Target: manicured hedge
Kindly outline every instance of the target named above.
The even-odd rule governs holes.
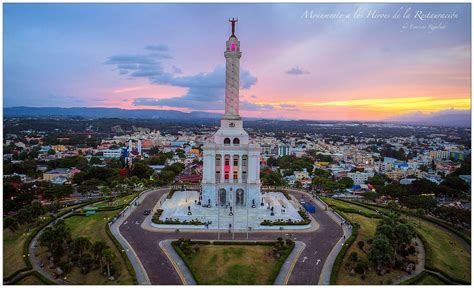
[[[321,198],[320,200],[329,206],[337,212],[341,217],[352,225],[352,233],[350,237],[346,239],[344,244],[336,257],[335,261],[334,261],[331,273],[330,280],[330,284],[332,285],[336,284],[338,274],[342,264],[343,259],[346,253],[349,248],[354,242],[358,234],[359,224],[351,221],[347,217],[342,211],[340,211],[339,207],[333,206],[332,207],[325,202]],[[357,212],[349,212],[354,213],[361,214],[356,209],[349,209]]]
[[[178,219],[170,219],[164,220],[164,221],[159,219],[163,212],[163,209],[159,209],[158,208],[152,217],[152,222],[156,224],[165,224],[174,225],[172,224],[179,225],[204,225],[205,223],[197,219],[187,220],[182,221]]]
[[[115,237],[113,235],[111,231],[108,223],[106,223],[105,226],[106,232],[107,234],[113,242],[120,254],[124,261],[126,265],[127,269],[132,277],[134,284],[139,284],[136,275],[135,271],[125,251],[125,250]]]
[[[440,278],[437,274],[430,271],[423,270],[425,271],[423,271],[417,275],[404,281],[399,284],[404,285],[419,285],[418,282],[419,281],[424,277],[430,275],[437,278],[439,280],[443,282],[447,285],[451,284],[451,285],[456,283],[453,283],[447,282],[442,278]]]
[[[298,212],[299,214],[302,218],[302,220],[298,221],[294,221],[291,219],[285,220],[281,219],[271,220],[265,220],[260,223],[260,225],[265,226],[275,226],[294,225],[307,225],[311,223],[311,218],[307,215],[305,211],[299,208]]]
[[[28,276],[33,276],[35,277],[41,282],[45,285],[56,285],[56,283],[50,280],[37,271],[33,270],[26,273],[21,277],[11,284],[16,285],[17,285],[17,283],[23,279]],[[5,278],[4,281],[5,283]]]
[[[345,243],[342,247],[337,256],[333,264],[332,270],[331,272],[330,283],[331,285],[336,284],[337,278],[337,276],[341,267],[343,259],[346,253],[349,248],[354,242],[357,237],[358,233],[359,226],[357,223],[353,223],[351,222],[352,227],[352,232],[351,236],[347,239]]]
[[[19,274],[23,272],[28,271],[32,269],[32,267],[25,267],[23,268],[18,270],[14,272],[6,277],[3,278],[3,281],[4,283],[9,281],[16,277]],[[21,279],[24,277],[20,278]]]

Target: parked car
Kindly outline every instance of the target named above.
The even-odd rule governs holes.
[[[151,209],[145,209],[143,214],[146,215],[150,215],[151,213]]]

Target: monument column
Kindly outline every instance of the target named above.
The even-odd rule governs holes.
[[[229,39],[226,43],[226,50],[224,54],[226,61],[225,95],[225,112],[224,119],[231,120],[240,120],[239,111],[239,99],[240,77],[240,60],[241,56],[240,47],[240,42],[235,35],[235,23],[238,22],[238,19],[231,18],[233,19],[228,21],[232,23],[232,34]]]

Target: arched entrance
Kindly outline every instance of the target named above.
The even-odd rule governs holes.
[[[243,206],[244,204],[244,190],[239,188],[239,189],[236,190],[236,205],[239,206]]]
[[[223,206],[225,205],[227,201],[226,200],[226,190],[223,188],[222,188],[218,190],[219,204],[219,205]]]

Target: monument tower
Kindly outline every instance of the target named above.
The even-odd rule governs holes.
[[[217,205],[229,205],[237,208],[242,207],[254,207],[260,204],[261,199],[260,180],[260,145],[251,143],[248,133],[243,129],[243,122],[239,114],[240,64],[241,53],[240,48],[240,42],[234,33],[238,19],[229,19],[232,29],[232,34],[226,42],[226,49],[224,53],[226,61],[225,90],[225,113],[221,121],[220,127],[214,135],[213,142],[203,145],[202,206],[213,207]]]

